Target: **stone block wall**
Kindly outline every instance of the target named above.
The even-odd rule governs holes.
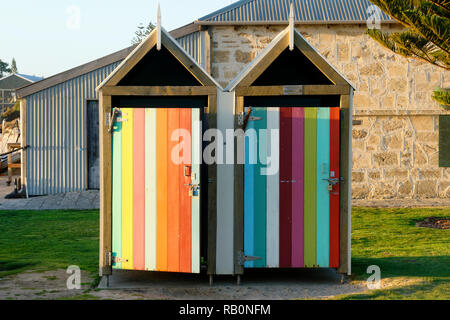
[[[420,61],[410,61],[385,49],[365,35],[366,25],[316,25],[314,26],[297,26],[297,28],[311,44],[321,52],[355,87],[354,104],[354,118],[361,121],[361,125],[355,125],[353,132],[353,195],[355,199],[394,199],[450,197],[450,168],[438,168],[439,115],[448,113],[432,100],[431,95],[435,87],[450,87],[450,73]],[[211,74],[225,87],[280,33],[285,27],[244,26],[240,27],[224,26],[210,27],[212,45],[211,56]],[[392,32],[399,31],[399,27],[385,25],[384,30]]]

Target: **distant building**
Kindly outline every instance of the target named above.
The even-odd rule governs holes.
[[[15,94],[15,90],[38,81],[42,80],[44,78],[22,74],[14,73],[0,79],[0,113],[5,112],[10,107],[14,106],[16,99]]]

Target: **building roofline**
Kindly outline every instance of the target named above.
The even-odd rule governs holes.
[[[44,79],[27,85],[17,89],[16,94],[19,99],[30,95],[77,77],[93,71],[124,59],[135,49],[137,45],[134,45],[129,47],[92,61],[78,66]],[[175,38],[179,38],[192,33],[199,31],[202,27],[193,23],[191,23],[170,32],[171,36]]]
[[[0,77],[0,81],[1,81],[13,76],[16,76],[22,79],[31,83],[33,83],[33,81],[24,77],[21,75],[17,73],[13,73],[11,74],[10,74],[1,78]]]
[[[286,26],[290,23],[287,21],[202,21],[198,20],[194,23],[201,26],[280,26]],[[350,20],[344,21],[340,20],[332,21],[295,21],[295,25],[352,25],[367,24],[367,21],[355,20]],[[401,24],[395,20],[384,20],[379,22],[382,24]]]
[[[56,85],[69,80],[119,61],[124,59],[134,48],[136,46],[131,46],[111,54],[95,60],[60,73],[44,79],[42,80],[17,89],[16,94],[18,98],[22,98]]]

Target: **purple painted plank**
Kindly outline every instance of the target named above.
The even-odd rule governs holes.
[[[304,155],[304,143],[305,135],[304,124],[305,112],[304,108],[293,108],[292,113],[292,181],[292,267],[297,268],[304,268]]]

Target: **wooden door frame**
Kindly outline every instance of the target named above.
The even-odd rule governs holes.
[[[218,88],[215,86],[198,86],[176,87],[171,86],[151,87],[128,87],[106,86],[100,89],[99,94],[100,152],[100,198],[100,276],[107,276],[112,274],[112,169],[112,132],[109,131],[113,108],[112,101],[114,96],[134,96],[147,97],[170,96],[203,96],[208,97],[208,104],[204,111],[205,115],[208,119],[209,128],[217,128],[217,92]],[[208,178],[209,176],[208,190],[208,274],[214,274],[216,269],[216,244],[217,222],[217,207],[216,203],[217,187],[217,164],[208,166]]]
[[[333,85],[261,86],[244,86],[238,85],[235,89],[235,130],[242,129],[239,119],[244,115],[244,101],[246,97],[265,96],[319,96],[340,95],[340,101],[341,116],[340,127],[340,175],[345,180],[341,182],[340,201],[340,248],[339,257],[340,262],[338,270],[341,274],[351,274],[351,263],[350,259],[351,249],[351,208],[352,156],[352,133],[353,88],[348,84]],[[234,258],[235,274],[240,275],[244,274],[244,267],[242,263],[242,255],[244,251],[244,165],[240,164],[236,162],[235,166],[234,189]],[[237,136],[235,143],[235,155],[239,154],[238,149],[238,143],[237,139],[244,139],[244,136]]]

